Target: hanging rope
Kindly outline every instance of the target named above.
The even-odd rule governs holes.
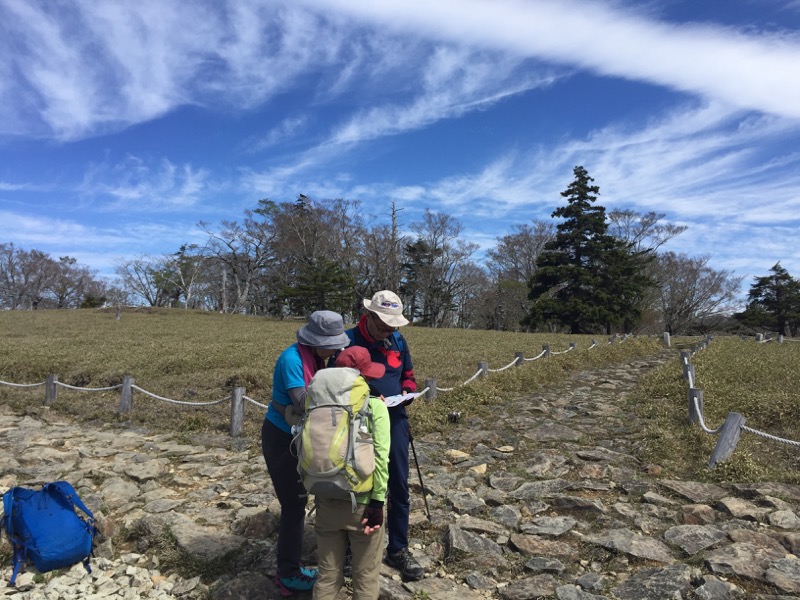
[[[197,402],[185,402],[163,397],[148,391],[136,385],[131,385],[131,389],[134,389],[152,398],[167,402],[172,404],[188,406],[194,406],[198,407],[205,406],[210,406],[220,404],[229,400],[227,397],[216,401],[196,403]]]

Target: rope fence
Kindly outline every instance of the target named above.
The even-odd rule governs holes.
[[[689,360],[692,355],[708,347],[713,338],[708,337],[690,351],[681,351],[681,360],[684,377],[688,383],[688,392],[689,424],[697,423],[704,433],[719,436],[709,461],[708,467],[712,468],[732,455],[743,432],[753,434],[772,441],[800,447],[800,442],[784,438],[746,426],[746,418],[738,412],[729,412],[725,420],[719,427],[712,429],[706,425],[703,413],[703,390],[696,386],[695,369]],[[777,335],[777,339],[757,334],[755,338],[756,343],[761,344],[775,341],[780,344],[785,342],[800,341],[800,339],[792,339]],[[742,340],[747,336],[740,336]]]
[[[269,406],[246,395],[244,387],[233,387],[230,397],[207,402],[193,402],[181,401],[158,395],[135,384],[134,377],[125,376],[121,384],[102,387],[82,387],[59,382],[57,374],[50,374],[44,382],[30,383],[15,383],[0,380],[0,384],[16,388],[31,388],[44,386],[45,390],[43,406],[51,406],[57,399],[59,387],[75,391],[90,392],[103,392],[120,390],[120,399],[117,413],[124,414],[130,413],[133,407],[133,395],[134,391],[153,399],[171,404],[190,407],[211,407],[231,401],[230,435],[235,438],[243,433],[245,403],[249,403],[263,410],[267,410]],[[562,355],[577,349],[576,343],[570,342],[568,348],[562,351],[552,351],[549,344],[543,345],[542,352],[535,356],[526,359],[523,352],[516,352],[513,360],[505,366],[493,369],[489,368],[488,362],[479,362],[477,371],[463,382],[453,387],[446,388],[438,386],[435,379],[425,379],[425,387],[418,394],[428,400],[434,400],[438,392],[448,392],[469,384],[479,378],[487,377],[489,373],[498,373],[515,366],[520,367],[525,363],[552,356]],[[611,336],[607,344],[612,344],[617,339],[624,340],[629,336]],[[597,341],[593,339],[589,350],[598,346]],[[667,334],[664,341],[669,345]]]

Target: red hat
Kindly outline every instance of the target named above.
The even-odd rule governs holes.
[[[372,362],[369,352],[366,348],[359,346],[350,346],[339,353],[335,361],[336,367],[349,367],[358,370],[365,378],[374,379],[382,377],[385,372],[385,366],[378,363]]]

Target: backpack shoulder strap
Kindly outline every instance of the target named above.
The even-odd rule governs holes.
[[[62,496],[74,507],[78,508],[85,513],[88,518],[86,521],[87,530],[93,538],[97,533],[97,529],[95,523],[95,519],[92,512],[83,502],[72,485],[65,481],[56,481],[45,485],[42,490],[51,490]],[[91,573],[90,559],[93,555],[93,549],[90,553],[82,562],[88,573]]]
[[[13,552],[12,559],[12,572],[9,581],[9,586],[14,587],[18,575],[27,555],[25,545],[18,537],[14,529],[13,509],[14,509],[15,492],[21,488],[13,487],[3,494],[3,507],[4,511],[3,522],[5,526],[7,536],[11,543]]]
[[[92,511],[86,507],[71,484],[65,481],[56,481],[45,485],[45,489],[50,489],[54,490],[68,500],[72,504],[82,510],[93,522],[94,518]]]
[[[14,493],[17,488],[15,487],[10,489],[3,494],[3,508],[4,512],[3,521],[7,533],[9,537],[14,536],[12,514],[14,503]]]
[[[407,345],[405,339],[402,334],[398,331],[394,331],[392,334],[399,351],[403,354],[407,352]]]

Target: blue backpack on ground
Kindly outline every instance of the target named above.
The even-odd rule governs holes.
[[[9,584],[14,587],[17,575],[25,564],[30,563],[41,573],[70,566],[82,562],[90,573],[89,560],[92,553],[93,538],[97,531],[93,514],[83,503],[72,486],[66,480],[44,484],[40,490],[13,487],[3,494],[4,514],[2,524],[13,547],[13,570]],[[75,508],[80,509],[86,516],[79,515]]]

